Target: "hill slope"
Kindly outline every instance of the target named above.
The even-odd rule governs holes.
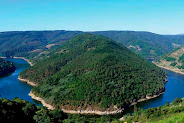
[[[45,50],[69,40],[74,36],[81,33],[80,31],[71,31],[60,30],[56,31],[24,31],[6,32],[1,32],[0,35],[0,56],[4,56],[9,57],[13,56],[24,57],[32,57],[41,53]]]
[[[146,58],[156,58],[162,55],[171,51],[175,48],[180,47],[178,46],[184,45],[184,36],[180,35],[161,35],[148,32],[132,31],[100,31],[98,32],[93,32],[93,34],[105,36],[123,44],[134,52]]]
[[[181,48],[176,49],[172,52],[169,53],[164,56],[159,60],[155,62],[153,62],[157,65],[166,69],[168,69],[175,72],[179,73],[184,74],[184,47],[179,47]]]
[[[1,32],[0,35],[0,56],[4,56],[8,57],[15,56],[22,57],[33,58],[38,55],[47,54],[48,52],[47,50],[57,46],[65,42],[82,33],[86,33],[87,32],[77,31],[72,31],[59,30],[55,31],[25,31],[5,32]],[[130,31],[100,31],[96,32],[89,32],[96,35],[102,35],[106,37],[110,38],[118,42],[123,44],[134,52],[146,58],[156,58],[162,55],[171,51],[175,48],[180,47],[178,46],[184,45],[184,35],[161,35],[148,32]]]
[[[165,73],[161,69],[150,63],[134,53],[129,50],[121,44],[117,43],[110,39],[106,38],[102,36],[97,36],[89,34],[83,34],[76,37],[70,41],[61,46],[54,49],[49,54],[45,56],[44,60],[39,62],[22,73],[20,75],[21,78],[36,82],[40,86],[34,87],[32,91],[37,95],[41,97],[48,102],[55,106],[59,106],[64,109],[83,110],[106,110],[113,111],[128,106],[132,103],[138,100],[147,96],[152,96],[159,93],[164,91],[165,87],[164,88]]]
[[[15,65],[14,67],[13,63],[10,62],[1,58],[0,59],[0,77],[8,74],[15,71]]]

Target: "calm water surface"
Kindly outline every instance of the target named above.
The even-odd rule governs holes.
[[[0,97],[10,99],[10,100],[16,97],[18,97],[25,100],[29,101],[37,105],[42,105],[32,99],[29,95],[28,95],[30,91],[32,88],[32,86],[30,86],[27,84],[18,80],[18,77],[20,73],[21,72],[31,66],[24,60],[22,59],[6,59],[14,63],[16,67],[16,71],[13,73],[7,76],[1,77],[0,80]]]

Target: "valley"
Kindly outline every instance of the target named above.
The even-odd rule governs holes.
[[[177,78],[174,73],[164,70],[164,72],[159,68],[132,52],[128,48],[134,48],[133,44],[127,48],[123,45],[103,36],[88,34],[80,34],[69,41],[57,46],[51,45],[51,47],[41,52],[48,52],[31,56],[25,56],[25,58],[21,56],[10,56],[13,58],[26,60],[31,66],[18,75],[16,79],[25,82],[30,85],[32,89],[26,92],[27,96],[23,98],[15,93],[18,97],[32,102],[37,105],[41,105],[31,100],[34,99],[40,101],[47,109],[55,110],[55,107],[59,107],[64,113],[79,114],[95,114],[99,115],[116,114],[119,119],[125,114],[133,112],[133,104],[140,108],[146,109],[163,105],[168,101],[171,102],[177,97],[184,97],[184,96],[177,93],[172,89],[174,80],[170,79],[172,76]],[[176,87],[180,86],[182,92],[182,79],[181,82],[177,83]],[[177,55],[182,56],[182,50],[177,50]],[[153,62],[158,65],[158,60]],[[124,81],[124,84],[118,83]],[[170,97],[171,92],[174,95]],[[141,49],[138,45],[137,49]],[[140,85],[144,85],[142,89]],[[109,73],[104,72],[109,70]],[[8,98],[8,96],[1,96]],[[178,61],[177,64],[181,65]],[[164,60],[164,57],[160,58]],[[122,75],[126,73],[126,76]],[[13,99],[12,97],[8,99]],[[107,90],[111,90],[111,92]]]

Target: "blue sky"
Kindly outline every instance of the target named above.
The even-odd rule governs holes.
[[[36,30],[77,30],[88,31],[111,30],[127,30],[144,31],[148,31],[161,34],[179,34],[184,33],[184,0],[0,0],[0,31],[13,31]]]

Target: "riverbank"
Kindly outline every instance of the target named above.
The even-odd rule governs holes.
[[[174,71],[172,72],[178,73],[184,75],[184,72],[183,72],[178,69],[174,69],[163,66],[160,65],[153,61],[152,62],[152,63],[161,68],[163,68],[167,70]]]
[[[52,110],[56,109],[51,105],[46,103],[42,98],[35,96],[32,92],[32,91],[27,95],[31,96],[32,99],[39,101],[43,104],[43,106],[47,107],[47,109]]]
[[[23,59],[29,63],[31,67],[32,66],[35,65],[27,59],[23,57],[13,57],[11,58],[18,59]],[[5,59],[9,57],[0,57],[1,58]]]
[[[32,63],[27,59],[23,57],[13,57],[11,58],[18,59],[23,59],[29,63],[31,67],[32,66],[35,64]]]
[[[69,110],[63,109],[62,108],[63,112],[73,114],[90,114],[105,115],[109,115],[121,113],[125,110],[123,109],[118,109],[115,111],[105,111],[89,110]],[[51,105],[45,102],[42,98],[35,95],[31,92],[30,91],[29,96],[31,96],[31,98],[35,100],[40,101],[43,105],[44,106],[51,110],[55,109],[54,106]],[[146,96],[145,98],[140,99],[136,102],[132,103],[129,107],[130,107],[140,102],[141,102],[155,98],[165,93],[166,92],[162,92],[157,95],[150,96]]]
[[[104,111],[90,110],[70,110],[62,109],[63,112],[73,114],[93,114],[102,115],[117,114],[123,112],[123,110],[109,111]],[[55,109],[54,106],[51,105],[45,102],[42,98],[35,95],[31,92],[30,91],[29,96],[31,96],[31,98],[35,100],[40,101],[43,105],[44,106],[51,110],[54,110]]]
[[[29,81],[30,80],[24,79],[19,76],[18,79],[19,80],[25,82],[30,85],[35,87],[38,86],[37,83]]]

